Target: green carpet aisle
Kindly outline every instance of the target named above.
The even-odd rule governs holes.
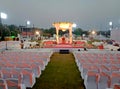
[[[72,53],[68,54],[64,54],[54,53],[51,58],[51,60],[44,71],[43,71],[41,76],[39,77],[41,78],[38,78],[36,83],[32,89],[85,89],[84,86],[82,78],[81,80],[80,72],[79,72],[75,63],[75,61],[74,57]]]

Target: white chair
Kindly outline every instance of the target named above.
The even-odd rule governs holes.
[[[110,76],[107,74],[103,72],[102,72],[98,75],[100,75],[98,85],[98,89],[103,89],[110,88]]]
[[[1,71],[0,72],[0,78],[3,78],[3,75]]]
[[[18,77],[20,82],[23,84],[25,84],[26,87],[32,87],[35,83],[35,76],[31,69],[27,69],[26,67],[26,69],[22,68],[23,69],[17,68],[14,70],[18,72],[14,72],[12,75],[13,77]],[[21,76],[16,75],[19,71],[19,75]],[[13,75],[14,73],[14,76]]]
[[[27,87],[33,87],[33,86],[35,83],[35,77],[34,73],[30,72],[26,70],[22,70],[21,72],[23,75],[22,81],[25,85]]]
[[[111,65],[111,71],[115,72],[113,71],[119,71],[120,70],[120,66],[119,68],[118,66],[114,64],[115,65]]]
[[[98,74],[90,71],[88,71],[87,75],[86,75],[84,83],[86,88],[87,89],[98,89]]]
[[[1,71],[3,75],[3,79],[10,78],[11,78],[12,75],[10,74],[12,73],[4,69],[1,69]]]
[[[98,73],[98,69],[97,66],[91,65],[93,64],[87,65],[87,64],[83,66],[81,70],[81,75],[84,80],[86,74],[87,74],[88,71],[92,71],[96,73]]]
[[[120,84],[120,72],[113,72],[111,75],[111,87],[113,88],[115,84]]]
[[[35,74],[35,77],[39,77],[41,74],[41,69],[39,65],[31,64],[33,73]]]
[[[25,85],[19,82],[19,80],[15,78],[9,78],[5,80],[7,85],[8,89],[26,89]]]
[[[35,77],[39,77],[41,73],[41,69],[40,65],[36,65],[33,63],[31,63],[27,62],[29,63],[24,63],[16,64],[16,68],[19,70],[24,69],[28,70],[34,73]]]
[[[100,65],[100,72],[103,72],[109,75],[111,75],[112,71],[111,72],[111,67],[108,68],[106,65]]]
[[[8,89],[6,82],[4,79],[0,78],[0,89]]]

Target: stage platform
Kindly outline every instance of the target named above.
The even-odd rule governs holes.
[[[42,48],[84,48],[84,46],[79,45],[75,46],[71,44],[58,44],[54,45],[47,45]]]

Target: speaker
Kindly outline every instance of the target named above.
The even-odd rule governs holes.
[[[119,51],[120,51],[120,47],[119,49],[116,50]]]
[[[69,54],[69,50],[63,49],[58,52],[61,54]]]

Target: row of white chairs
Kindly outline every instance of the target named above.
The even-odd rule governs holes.
[[[1,41],[0,44],[0,49],[5,49],[6,47],[7,44],[7,48],[10,49],[21,49],[20,45],[20,41]]]
[[[14,62],[17,63],[21,63],[19,62],[23,63],[27,63],[30,62],[28,63],[32,62],[31,63],[35,62],[39,62],[38,61],[45,65],[48,65],[46,64],[50,61],[49,57],[50,59],[51,52],[5,52],[2,54],[0,54],[0,59],[4,59],[3,62],[6,61],[7,62],[11,62],[11,60],[13,64]]]
[[[120,72],[111,72],[113,73],[109,76],[107,73],[103,72],[98,73],[94,71],[90,71],[92,70],[88,71],[86,75],[85,74],[84,82],[86,89],[108,89],[106,88],[113,89],[114,87],[114,85],[120,85]]]
[[[0,78],[0,89],[26,89],[25,85],[21,83],[19,83],[19,80],[15,78],[11,78],[5,79]]]
[[[103,89],[110,88],[112,89],[114,86],[114,84],[119,83],[120,85],[120,61],[119,57],[120,59],[120,55],[119,53],[115,54],[99,53],[86,53],[88,52],[82,53],[74,52],[75,60],[79,70],[81,72],[81,76],[84,80],[84,82],[86,89]]]
[[[1,74],[1,79],[5,80],[4,81],[9,79],[13,80],[15,80],[13,79],[18,80],[18,84],[21,84],[25,86],[26,87],[32,87],[35,83],[35,76],[33,72],[31,71],[33,70],[27,69],[20,69],[22,68],[16,69],[17,68],[13,69],[14,68],[7,69],[9,68],[6,69],[4,68],[0,70]],[[13,85],[14,87],[14,84]]]
[[[26,87],[33,87],[33,84],[34,86],[36,80],[34,80],[38,77],[40,77],[41,73],[45,68],[45,67],[48,63],[50,61],[50,57],[52,54],[52,52],[13,52],[5,51],[4,53],[0,53],[0,89],[13,89],[8,87],[17,87],[14,89],[26,89]],[[9,84],[8,82],[9,79]]]

